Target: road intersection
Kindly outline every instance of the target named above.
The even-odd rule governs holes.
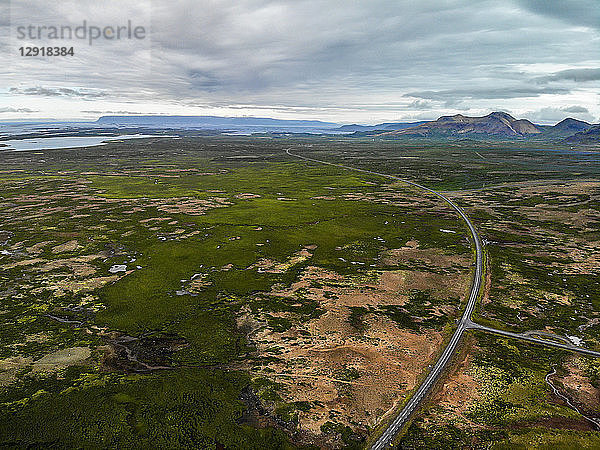
[[[536,344],[545,345],[598,357],[600,357],[600,353],[577,346],[536,337],[531,333],[515,333],[497,329],[475,323],[472,319],[472,314],[479,296],[483,274],[483,243],[475,227],[466,214],[459,206],[443,194],[419,184],[396,176],[320,160],[292,153],[286,148],[286,153],[290,156],[311,162],[333,166],[349,170],[371,174],[402,182],[433,194],[448,204],[461,218],[466,224],[475,247],[475,268],[468,301],[460,320],[450,340],[421,384],[373,444],[370,450],[379,450],[392,446],[396,436],[430,391],[451,360],[465,331],[470,330],[477,330],[496,334],[511,338],[523,340]]]

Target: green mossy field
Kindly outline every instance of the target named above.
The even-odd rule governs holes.
[[[478,321],[517,331],[549,329],[561,335],[579,337],[590,349],[600,346],[600,286],[597,281],[599,188],[597,165],[561,150],[530,148],[526,144],[416,143],[323,137],[198,137],[182,134],[181,139],[114,142],[97,148],[0,153],[0,446],[75,448],[361,448],[374,427],[341,415],[334,405],[290,397],[289,386],[276,380],[271,364],[282,364],[288,351],[330,312],[324,305],[353,288],[368,297],[386,271],[425,281],[397,292],[398,304],[350,304],[344,320],[353,341],[377,348],[367,335],[374,323],[389,323],[393,330],[420,336],[437,332],[441,343],[453,331],[471,269],[472,252],[466,227],[439,198],[383,177],[302,161],[285,154],[287,147],[307,156],[399,176],[446,192],[468,211],[485,239],[492,286],[477,309]],[[470,336],[462,351],[470,353],[469,377],[478,385],[478,396],[460,415],[431,403],[415,420],[401,441],[401,448],[534,448],[564,448],[574,442],[586,449],[600,444],[598,431],[568,428],[582,418],[571,408],[553,400],[545,378],[554,367],[567,372],[564,353],[478,334]],[[359,385],[367,374],[356,366],[341,363],[329,372],[344,402],[353,395],[347,386]],[[313,433],[304,432],[299,424],[327,406],[330,412]],[[285,337],[266,350],[249,337],[254,333]],[[598,368],[590,361],[583,376],[598,388]],[[445,279],[454,284],[452,293],[429,281]],[[310,268],[318,268],[325,277],[305,282]],[[592,183],[589,188],[570,191],[572,183]],[[402,249],[409,256],[389,257],[392,249]],[[313,298],[319,288],[323,298]]]

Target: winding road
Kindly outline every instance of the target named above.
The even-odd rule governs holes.
[[[537,338],[528,333],[518,333],[506,331],[478,324],[470,320],[466,324],[467,329],[474,329],[482,331],[522,340],[542,345],[554,347],[561,349],[580,353],[595,357],[600,357],[600,352],[591,350],[571,344],[562,343],[553,341],[547,339]],[[551,337],[550,333],[544,333],[544,335]],[[561,339],[560,335],[555,338]]]
[[[470,318],[480,291],[483,268],[483,260],[482,243],[475,227],[461,208],[443,194],[421,185],[395,176],[314,159],[292,153],[287,149],[287,154],[304,160],[380,176],[402,182],[419,188],[435,195],[444,201],[458,213],[468,226],[476,250],[475,271],[473,278],[468,302],[458,325],[449,342],[430,371],[417,390],[407,402],[399,413],[371,448],[374,450],[378,450],[390,445],[397,434],[431,389],[450,360],[458,345],[463,334],[470,322]]]
[[[426,377],[404,406],[371,447],[372,450],[378,450],[392,446],[396,436],[433,387],[436,381],[442,373],[451,359],[465,331],[471,329],[475,329],[540,344],[600,357],[600,353],[573,345],[564,344],[534,337],[526,334],[514,333],[496,329],[478,324],[472,321],[471,317],[480,292],[483,272],[483,244],[476,229],[464,211],[445,195],[417,183],[395,176],[329,162],[307,157],[289,152],[291,150],[286,148],[286,153],[290,156],[311,162],[333,166],[348,170],[371,174],[402,182],[433,194],[440,198],[456,211],[468,227],[472,240],[475,245],[475,270],[472,282],[468,301],[457,327],[447,345]]]

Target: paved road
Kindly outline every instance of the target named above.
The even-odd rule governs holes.
[[[457,328],[448,344],[425,379],[403,408],[371,448],[377,450],[390,446],[394,438],[431,389],[435,382],[451,359],[468,324],[471,324],[470,318],[480,291],[483,268],[482,243],[477,231],[463,210],[452,201],[444,195],[422,185],[394,176],[319,160],[291,153],[287,148],[287,154],[304,160],[338,167],[346,169],[380,176],[402,182],[419,188],[435,195],[444,201],[459,214],[469,229],[476,251],[475,270],[468,302]]]
[[[394,438],[432,388],[438,378],[450,360],[465,330],[474,329],[523,340],[534,343],[563,349],[593,356],[600,357],[600,353],[577,346],[534,337],[526,333],[515,333],[496,329],[475,323],[471,318],[480,290],[483,270],[482,242],[474,226],[462,209],[444,195],[422,185],[394,176],[315,159],[291,153],[289,148],[285,152],[291,156],[307,161],[334,166],[349,170],[372,174],[402,182],[419,188],[435,195],[444,201],[459,214],[469,229],[476,250],[475,269],[468,302],[457,328],[448,344],[425,379],[413,395],[375,443],[371,446],[371,450],[379,450],[391,446]]]
[[[600,357],[600,352],[591,350],[571,344],[562,343],[534,337],[527,333],[518,333],[510,332],[493,328],[478,324],[469,320],[466,324],[467,329],[474,329],[509,337],[527,341],[547,346],[550,346],[570,351],[577,352],[591,356]],[[549,337],[553,335],[549,334],[543,334]],[[556,338],[561,339],[561,336],[556,336]]]

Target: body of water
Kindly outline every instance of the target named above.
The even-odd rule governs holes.
[[[93,136],[44,137],[15,140],[0,141],[0,143],[8,145],[8,147],[0,147],[0,150],[19,151],[44,150],[51,149],[74,148],[104,145],[113,141],[128,139],[153,138],[162,137],[172,137],[161,135],[143,135],[140,134],[136,135],[108,136],[105,135]]]

